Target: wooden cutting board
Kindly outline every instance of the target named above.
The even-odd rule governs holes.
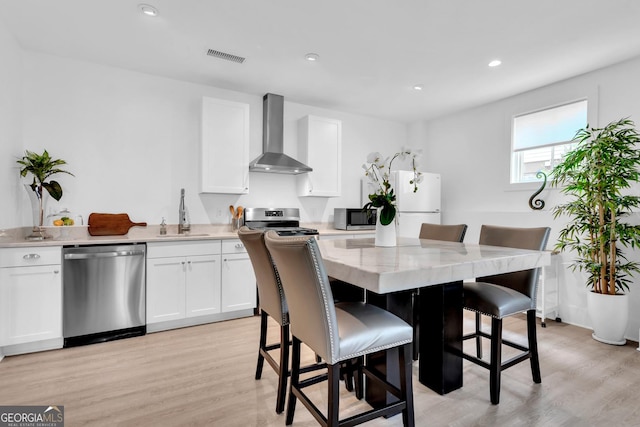
[[[88,220],[88,233],[93,236],[116,235],[126,235],[131,227],[136,226],[146,226],[147,222],[132,222],[126,213],[115,214],[101,213],[90,213]]]

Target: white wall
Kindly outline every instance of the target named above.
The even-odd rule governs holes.
[[[24,116],[22,122],[23,142],[7,151],[14,157],[23,149],[41,151],[46,148],[52,156],[67,160],[67,169],[76,176],[56,175],[65,193],[60,203],[49,199],[48,209],[67,208],[86,217],[91,212],[128,212],[133,220],[158,224],[164,216],[169,223],[176,223],[180,188],[186,188],[186,203],[192,223],[228,223],[228,205],[301,207],[302,221],[332,221],[333,207],[360,206],[359,180],[363,175],[362,164],[370,151],[377,150],[391,154],[406,144],[407,132],[405,124],[285,102],[285,153],[297,155],[297,120],[308,113],[339,119],[343,121],[343,195],[338,198],[297,198],[296,176],[290,175],[251,173],[249,195],[228,195],[198,194],[198,168],[201,97],[206,96],[250,103],[250,157],[255,159],[262,151],[262,94],[247,94],[32,52],[24,52]],[[31,225],[30,204],[24,191],[19,202],[20,218],[9,225]]]
[[[510,123],[512,115],[583,97],[589,97],[590,126],[602,126],[614,120],[628,116],[640,126],[640,87],[636,83],[640,70],[640,58],[487,105],[412,126],[411,137],[423,135],[427,144],[425,155],[427,170],[442,173],[443,191],[443,223],[466,223],[470,226],[465,240],[469,242],[477,241],[481,224],[498,224],[518,226],[550,226],[552,231],[548,249],[552,248],[567,218],[553,219],[550,209],[562,200],[558,190],[547,190],[540,195],[547,203],[543,211],[532,211],[527,202],[537,186],[526,185],[518,187],[509,185]],[[561,270],[560,315],[564,321],[589,327],[590,322],[586,313],[586,289],[579,274],[566,269],[566,264]],[[631,289],[631,318],[627,332],[627,338],[638,340],[638,329],[640,325],[640,276]],[[571,261],[570,254],[562,254],[562,262]],[[631,259],[640,258],[636,250],[630,254]],[[638,215],[634,214],[632,221],[638,223]]]
[[[0,205],[0,229],[15,227],[19,220],[19,216],[17,208],[18,202],[24,191],[19,188],[19,176],[16,160],[22,156],[21,129],[22,97],[22,55],[16,41],[6,30],[4,25],[0,24],[0,53],[2,57],[2,65],[0,69],[0,126],[0,185],[3,201]]]

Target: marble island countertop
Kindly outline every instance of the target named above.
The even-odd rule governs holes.
[[[333,277],[380,294],[413,289],[425,286],[436,285],[474,278],[546,266],[550,264],[550,252],[474,244],[400,237],[394,247],[376,247],[372,239],[330,240],[318,240],[327,273]]]
[[[42,227],[53,237],[43,240],[27,240],[26,236],[31,235],[32,227],[21,227],[10,229],[0,230],[0,247],[58,246],[69,245],[81,245],[173,241],[186,241],[220,239],[237,239],[237,231],[232,229],[229,224],[192,224],[190,233],[178,234],[177,225],[168,224],[166,235],[160,235],[160,225],[149,225],[144,227],[136,226],[132,227],[126,235],[92,236],[88,233],[88,226],[58,226]],[[369,234],[374,233],[374,230],[352,231],[334,229],[331,223],[304,223],[300,226],[318,229],[321,236],[340,235]]]

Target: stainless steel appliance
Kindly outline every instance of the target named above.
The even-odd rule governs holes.
[[[300,227],[300,216],[298,208],[246,208],[244,211],[244,221],[245,225],[252,229],[267,230],[274,230],[280,235],[286,236],[307,235],[318,235],[317,229]]]
[[[263,153],[255,159],[249,164],[249,170],[253,172],[263,172],[289,174],[299,174],[313,171],[312,168],[290,157],[283,152],[284,126],[284,100],[283,96],[269,93],[263,96]]]
[[[375,229],[376,225],[377,212],[376,209],[368,209],[364,210],[361,208],[334,208],[334,228],[344,230],[371,230]]]
[[[146,280],[145,258],[146,244],[121,244],[119,245],[102,245],[63,247],[63,327],[64,347],[68,347],[146,334],[145,294]]]

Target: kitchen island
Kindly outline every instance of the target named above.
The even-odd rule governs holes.
[[[396,247],[376,247],[373,238],[363,239],[333,240],[318,241],[327,275],[367,290],[367,302],[380,306],[407,320],[412,318],[410,301],[413,290],[419,289],[420,300],[419,381],[441,395],[462,387],[462,315],[463,305],[462,282],[466,279],[542,267],[550,264],[550,252],[412,238],[398,238]],[[386,366],[395,366],[395,362],[387,363],[384,357],[398,357],[392,351],[380,356],[379,369],[386,370]],[[388,398],[384,392],[380,392],[372,400]]]

